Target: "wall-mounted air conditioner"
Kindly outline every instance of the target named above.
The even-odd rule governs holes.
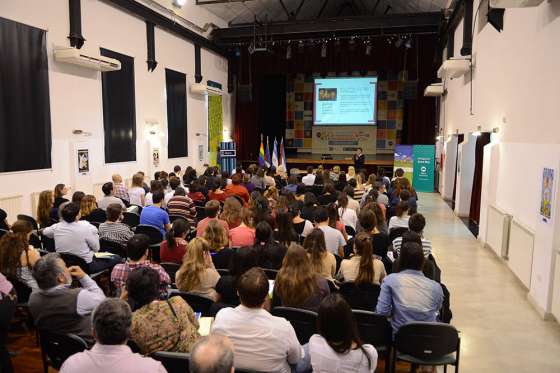
[[[452,79],[460,77],[467,73],[470,69],[471,60],[469,56],[465,58],[454,58],[445,60],[439,69],[438,69],[437,77],[444,80],[448,78]]]
[[[224,93],[221,89],[205,85],[206,84],[199,83],[195,83],[190,86],[191,93],[201,95],[221,95]]]
[[[100,55],[87,53],[82,50],[70,47],[54,47],[54,58],[56,61],[75,65],[103,72],[116,71],[121,70],[121,64],[118,60],[106,57]]]
[[[424,96],[429,97],[438,97],[443,95],[444,94],[444,90],[443,83],[435,83],[426,87],[424,92]]]
[[[516,8],[535,7],[541,4],[545,0],[490,0],[490,7],[495,8]]]

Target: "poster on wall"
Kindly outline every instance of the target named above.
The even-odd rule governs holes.
[[[435,149],[435,145],[414,145],[413,150],[413,158],[414,162],[413,171],[413,185],[416,190],[422,192],[434,192]]]
[[[554,169],[544,168],[543,170],[542,187],[541,196],[540,213],[543,218],[543,221],[548,222],[552,215],[552,206],[554,178]]]
[[[413,159],[413,146],[409,145],[395,145],[394,162],[394,169],[400,168],[404,170],[405,173],[404,176],[406,178],[412,183],[413,179],[413,168],[414,164]]]
[[[152,151],[152,157],[153,167],[155,168],[159,167],[160,159],[160,155],[159,148],[154,148]]]
[[[87,149],[78,149],[77,151],[78,163],[78,173],[83,174],[87,174],[89,171],[89,150]]]

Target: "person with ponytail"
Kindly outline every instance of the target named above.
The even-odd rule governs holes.
[[[163,262],[167,262],[179,264],[182,264],[182,260],[186,252],[188,243],[186,240],[187,235],[190,229],[189,223],[183,219],[179,218],[174,221],[170,230],[166,234],[165,240],[160,245],[160,260]]]
[[[369,234],[362,232],[356,236],[354,243],[354,254],[350,259],[346,259],[342,261],[337,277],[339,280],[348,281],[353,281],[356,285],[365,284],[371,284],[380,285],[386,274],[385,268],[383,262],[373,257],[373,251],[372,240]]]
[[[38,285],[32,275],[32,268],[40,257],[38,251],[29,244],[29,239],[33,228],[29,222],[21,220],[17,220],[12,226],[12,230],[6,233],[0,240],[0,272],[6,276],[12,283],[19,281],[33,290],[38,290]]]
[[[325,240],[323,231],[318,228],[314,228],[311,232],[305,239],[303,245],[307,252],[310,259],[311,265],[314,271],[328,280],[332,280],[336,272],[336,260],[334,255],[326,250]]]

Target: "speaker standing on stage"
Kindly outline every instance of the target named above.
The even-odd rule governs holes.
[[[363,169],[365,162],[365,156],[362,152],[362,148],[357,148],[357,150],[355,154],[353,156],[354,163],[356,172],[358,172],[362,169]]]

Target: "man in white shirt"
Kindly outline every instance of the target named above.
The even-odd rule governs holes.
[[[226,336],[231,340],[234,346],[234,355],[235,367],[241,369],[250,369],[263,372],[291,373],[291,365],[295,365],[304,355],[303,349],[299,343],[295,332],[291,324],[283,318],[273,316],[263,308],[269,301],[269,285],[267,277],[262,269],[254,267],[243,274],[239,279],[237,289],[241,304],[235,308],[223,308],[217,314],[210,333]]]
[[[303,183],[308,186],[310,186],[314,185],[315,179],[316,176],[313,173],[313,168],[312,166],[308,166],[307,169],[307,175],[305,175],[302,179],[302,183]]]
[[[329,220],[328,213],[326,209],[322,207],[317,209],[315,219],[317,223],[317,227],[323,231],[325,238],[326,250],[342,258],[344,257],[344,247],[346,244],[344,237],[340,231],[329,226]]]
[[[111,204],[120,204],[123,209],[126,207],[123,201],[119,198],[115,197],[113,192],[114,190],[114,186],[112,182],[108,182],[102,186],[102,190],[104,194],[104,197],[98,201],[98,207],[106,212],[107,207]]]

